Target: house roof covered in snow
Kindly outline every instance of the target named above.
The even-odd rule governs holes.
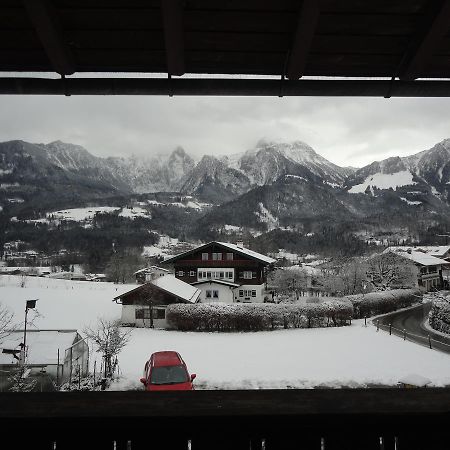
[[[393,246],[389,247],[390,250],[399,251],[415,251],[424,253],[429,254],[436,257],[444,257],[448,252],[450,255],[450,245],[441,246],[435,245],[437,246]]]
[[[71,347],[77,339],[77,330],[27,330],[26,340],[28,349],[28,364],[33,365],[46,365],[57,364],[58,360],[58,349],[60,354],[60,364],[64,363],[65,350]],[[1,344],[1,349],[20,349],[19,345],[23,340],[23,330],[18,330],[11,333]],[[0,353],[0,364],[14,364],[18,361],[10,354],[6,354]]]
[[[208,283],[209,284],[218,284],[227,286],[235,288],[241,286],[238,284],[223,280],[213,279],[209,279],[207,280],[198,281],[191,284],[194,285],[199,285]]]
[[[139,286],[129,291],[115,297],[114,300],[120,299],[136,291],[145,289],[147,285],[152,285],[180,299],[190,303],[195,303],[199,296],[201,291],[190,284],[186,283],[170,274],[163,277],[160,277],[145,284]]]
[[[170,273],[170,270],[156,266],[153,265],[139,270],[135,272],[134,271],[134,275],[141,273],[149,273],[153,272],[157,270],[162,271],[168,273]]]
[[[443,259],[435,257],[430,254],[419,251],[408,251],[407,248],[405,249],[398,247],[396,248],[390,248],[386,249],[384,253],[388,251],[403,257],[407,258],[420,265],[425,266],[443,265],[447,265],[450,263]]]
[[[266,264],[272,264],[276,262],[276,260],[270,257],[249,249],[239,245],[226,242],[213,241],[183,253],[168,258],[164,260],[164,263],[173,262],[188,255],[208,247],[212,245],[216,245],[224,247],[226,249],[231,250],[239,254],[244,255],[251,258],[259,261]]]

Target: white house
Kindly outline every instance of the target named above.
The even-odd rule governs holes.
[[[388,248],[382,253],[391,252],[408,259],[414,262],[419,269],[418,278],[419,286],[425,287],[426,291],[442,288],[444,284],[443,272],[445,272],[450,264],[449,262],[444,259],[433,256],[432,251],[439,251],[437,246],[430,249],[429,247],[407,247],[397,246]]]
[[[139,270],[134,273],[136,278],[136,282],[143,283],[151,281],[163,276],[171,274],[170,270],[153,265]]]
[[[178,303],[193,303],[197,302],[201,292],[198,288],[182,281],[169,274],[155,279],[137,287],[114,298],[114,301],[122,305],[122,310],[121,323],[128,326],[166,328],[166,309],[169,304]]]
[[[214,303],[218,302],[223,303],[233,303],[236,295],[236,289],[239,288],[239,284],[234,283],[221,280],[213,280],[212,279],[192,283],[192,285],[197,287],[201,289],[201,293],[197,301],[203,303]]]

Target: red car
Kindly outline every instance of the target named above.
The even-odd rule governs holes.
[[[146,391],[158,391],[181,390],[194,390],[193,381],[196,377],[196,374],[189,375],[186,365],[179,353],[172,351],[162,351],[153,353],[145,365],[144,371],[144,375],[140,380],[144,385]]]

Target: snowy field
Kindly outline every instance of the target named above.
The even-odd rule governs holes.
[[[279,330],[271,332],[245,333],[186,333],[171,331],[140,329],[132,329],[130,342],[118,359],[123,377],[111,389],[140,389],[139,379],[145,362],[152,352],[162,350],[178,350],[187,363],[191,373],[197,373],[196,385],[198,389],[279,388],[294,387],[299,388],[386,385],[395,385],[402,377],[412,374],[428,377],[434,386],[450,385],[450,356],[419,346],[383,332],[377,332],[375,326],[364,327],[364,321],[355,321],[351,327],[302,330]],[[12,276],[0,276],[0,301],[15,312],[17,321],[23,320],[25,300],[36,298],[39,315],[34,320],[34,326],[41,329],[76,328],[81,331],[85,325],[95,323],[97,317],[120,318],[121,307],[112,302],[113,297],[136,286],[118,286],[108,283],[80,282],[29,277],[24,288],[19,287],[20,277]],[[100,359],[98,354],[92,354],[92,361]]]

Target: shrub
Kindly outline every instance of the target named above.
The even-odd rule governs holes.
[[[330,299],[322,303],[314,304],[305,304],[301,303],[289,304],[223,304],[219,303],[209,304],[179,304],[169,305],[166,312],[167,323],[170,328],[186,331],[254,331],[270,330],[278,328],[303,328],[347,325],[351,320],[353,313],[353,307],[349,301]]]
[[[418,289],[397,289],[391,290],[353,295],[345,297],[347,299],[353,304],[353,318],[357,319],[386,313],[410,306],[422,299],[422,292]]]
[[[431,309],[429,313],[429,322],[431,327],[435,330],[450,334],[450,297],[445,298],[440,298],[433,300]]]

